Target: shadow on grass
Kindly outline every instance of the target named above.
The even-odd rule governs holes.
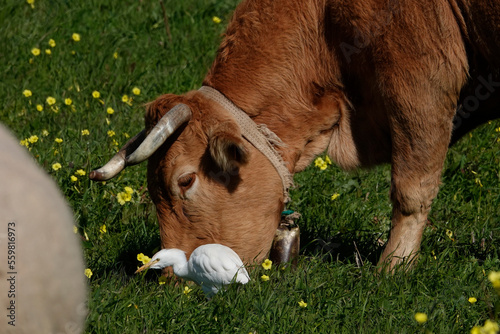
[[[342,233],[338,233],[333,236],[326,238],[318,237],[316,234],[309,231],[303,231],[301,234],[301,255],[314,256],[319,256],[325,261],[334,261],[346,263],[353,263],[359,266],[369,263],[376,266],[385,246],[379,238],[383,235],[365,231],[350,231]],[[468,257],[476,259],[480,265],[491,258],[500,257],[500,249],[495,242],[496,238],[491,231],[487,233],[478,233],[469,240],[465,240],[453,242],[449,241],[443,242],[443,238],[439,238],[439,233],[425,236],[423,242],[421,252],[435,255],[453,252],[464,258]]]
[[[142,263],[137,260],[137,256],[140,252],[150,257],[160,250],[161,241],[159,234],[155,233],[153,237],[149,238],[142,238],[132,245],[127,245],[118,256],[118,262],[121,269],[127,277],[131,278],[136,276],[135,272]],[[161,270],[150,269],[138,274],[143,276],[141,280],[148,282],[153,282],[157,283],[160,277],[162,277],[164,272]],[[174,276],[169,272],[165,272],[167,275],[167,284],[178,284],[184,281]],[[110,271],[114,269],[109,267],[104,269],[106,271]]]
[[[104,273],[110,273],[115,272],[118,270],[122,272],[129,277],[133,277],[136,270],[142,263],[137,260],[137,255],[141,253],[150,256],[159,250],[160,240],[159,234],[151,236],[141,236],[126,244],[121,244],[119,249],[114,257],[114,260],[110,260],[100,263],[100,271]]]
[[[119,256],[119,260],[122,261],[127,272],[132,274],[136,271],[138,263],[137,254],[142,253],[148,256],[153,257],[151,256],[160,250],[161,241],[159,234],[155,234],[149,238],[143,238],[140,243],[128,248]]]
[[[380,236],[373,233],[362,231],[350,231],[342,233],[338,233],[335,235],[327,238],[319,236],[313,232],[307,231],[301,231],[301,243],[302,247],[301,252],[303,255],[318,256],[322,257],[325,261],[336,261],[350,263],[355,263],[360,266],[368,262],[376,265],[381,254],[384,248],[378,240]]]

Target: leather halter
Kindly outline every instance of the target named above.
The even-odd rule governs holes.
[[[274,167],[282,180],[284,201],[286,203],[290,200],[289,195],[289,190],[293,184],[293,178],[285,164],[281,156],[274,146],[282,146],[283,144],[279,137],[270,130],[264,124],[258,125],[241,109],[216,89],[206,86],[202,86],[199,90],[204,96],[216,102],[233,116],[236,122],[241,127],[242,136],[264,155],[271,163]]]

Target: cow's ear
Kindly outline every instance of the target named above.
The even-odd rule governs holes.
[[[211,132],[209,136],[209,146],[210,154],[213,159],[222,170],[228,172],[233,171],[248,162],[249,154],[245,146],[245,142],[237,125],[231,122],[223,122],[215,127]]]

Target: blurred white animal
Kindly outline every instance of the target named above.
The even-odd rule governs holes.
[[[202,287],[205,294],[210,297],[216,293],[224,286],[233,283],[239,283],[246,284],[250,278],[239,256],[230,248],[226,246],[218,244],[208,244],[197,247],[192,253],[188,262],[185,252],[179,249],[163,249],[156,253],[150,261],[138,269],[136,273],[140,272],[148,268],[157,269],[162,269],[171,265],[175,274],[184,279],[193,281]]]
[[[73,232],[73,215],[55,183],[42,169],[37,166],[33,159],[14,137],[0,123],[0,304],[1,310],[0,333],[39,333],[43,334],[64,333],[83,333],[86,313],[86,281],[83,258],[80,242]]]

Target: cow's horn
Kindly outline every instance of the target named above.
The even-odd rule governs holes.
[[[104,166],[91,172],[89,176],[91,180],[100,181],[104,181],[113,178],[127,166],[137,164],[144,161],[150,157],[166,140],[173,133],[183,124],[190,120],[192,113],[190,108],[184,104],[178,104],[164,115],[147,136],[143,130],[126,143],[112,159]]]
[[[98,181],[103,181],[108,180],[114,177],[126,167],[126,157],[137,149],[137,148],[144,140],[146,136],[146,132],[144,129],[126,143],[109,161],[106,165],[98,169],[91,171],[89,176],[91,180]]]

